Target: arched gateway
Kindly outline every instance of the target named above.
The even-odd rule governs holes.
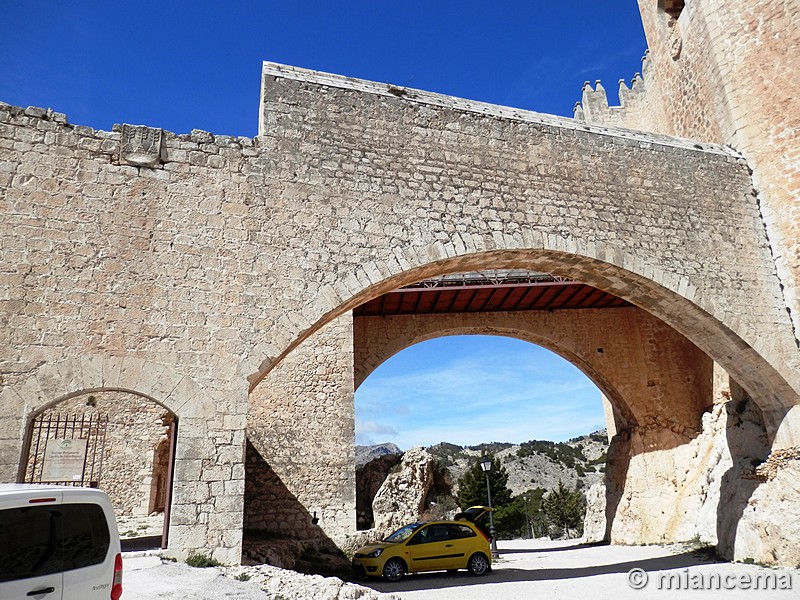
[[[3,237],[3,381],[0,426],[3,480],[16,477],[26,419],[46,402],[100,386],[127,389],[160,401],[180,418],[170,545],[178,555],[200,550],[228,562],[239,557],[243,521],[245,428],[248,406],[251,440],[301,510],[288,527],[317,529],[335,540],[355,529],[352,448],[353,334],[352,309],[385,293],[434,276],[487,269],[524,269],[571,278],[630,302],[644,319],[671,332],[723,368],[759,409],[770,448],[783,450],[800,444],[798,351],[745,159],[726,147],[600,126],[268,63],[264,64],[260,136],[251,140],[194,131],[189,136],[127,125],[107,133],[69,125],[61,114],[0,105],[0,141],[5,141],[0,183],[5,211]],[[738,525],[721,520],[724,534]]]

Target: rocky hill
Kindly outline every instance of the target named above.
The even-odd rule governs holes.
[[[356,455],[355,460],[357,470],[371,461],[382,456],[393,455],[399,456],[403,454],[399,447],[392,443],[383,443],[381,444],[364,446],[360,445],[356,445]]]
[[[566,485],[584,490],[603,478],[608,442],[605,429],[561,443],[533,440],[522,444],[494,443],[464,447],[446,443],[440,443],[428,449],[450,473],[456,493],[458,480],[477,458],[486,453],[492,453],[500,460],[508,473],[508,486],[514,495],[539,487],[549,490],[556,486],[560,479]]]
[[[508,473],[508,486],[514,496],[537,487],[549,490],[557,486],[559,479],[567,486],[586,490],[594,483],[603,479],[608,443],[606,431],[602,430],[561,443],[533,440],[522,444],[500,443],[489,443],[465,447],[444,442],[426,448],[448,472],[453,495],[457,494],[457,482],[474,461],[486,453],[494,454],[502,463]],[[370,491],[365,494],[364,502],[370,503],[379,479],[383,479],[388,469],[384,464],[381,469],[363,469],[364,465],[377,458],[389,455],[397,455],[398,459],[389,464],[389,468],[398,461],[402,451],[393,444],[381,444],[376,446],[358,446],[356,452],[357,480],[370,479]]]

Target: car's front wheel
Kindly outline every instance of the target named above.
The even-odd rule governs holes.
[[[467,567],[471,574],[477,576],[483,576],[489,569],[489,563],[487,557],[481,553],[476,553],[471,556],[468,562]]]
[[[383,570],[383,577],[389,581],[395,582],[400,580],[404,575],[406,571],[406,567],[402,560],[395,558],[390,558],[385,564]]]

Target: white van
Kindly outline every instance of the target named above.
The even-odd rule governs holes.
[[[119,536],[111,504],[106,494],[96,489],[30,484],[0,484],[0,600],[118,600],[122,594],[122,561]]]

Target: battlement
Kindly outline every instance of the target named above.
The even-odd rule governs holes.
[[[647,89],[645,83],[652,68],[648,50],[642,58],[642,71],[634,74],[629,87],[624,79],[619,79],[618,86],[619,106],[610,106],[605,89],[599,79],[594,86],[587,80],[584,84],[582,90],[582,98],[580,102],[576,102],[574,109],[574,120],[590,123],[600,123],[619,126],[636,128],[643,110],[643,106],[646,102]]]

